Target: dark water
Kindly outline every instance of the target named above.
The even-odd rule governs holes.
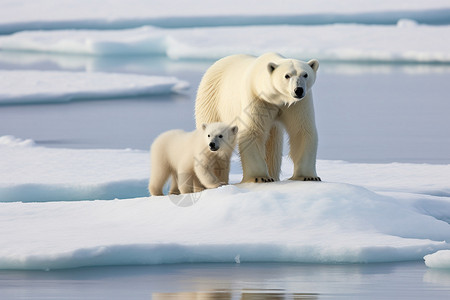
[[[0,271],[0,299],[182,299],[186,300],[193,299],[447,299],[450,294],[450,271],[443,271],[427,269],[422,262],[351,265],[319,265],[271,263],[265,264],[190,264],[151,266],[108,267],[53,271]]]

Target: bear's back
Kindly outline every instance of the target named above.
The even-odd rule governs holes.
[[[192,160],[198,144],[202,142],[198,130],[190,132],[182,131],[184,130],[175,129],[163,133],[156,138],[151,148],[151,154],[154,159],[161,160],[165,160],[172,167],[176,168],[176,167],[180,161],[188,160]]]

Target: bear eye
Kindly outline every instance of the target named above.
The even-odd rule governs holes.
[[[209,137],[210,137],[209,133],[208,136]]]
[[[308,74],[304,74],[303,77],[306,78],[308,77]]]
[[[219,138],[223,138],[223,135],[219,135]]]
[[[288,74],[286,74],[285,77],[287,79],[289,79],[291,76]]]

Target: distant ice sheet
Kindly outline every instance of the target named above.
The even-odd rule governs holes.
[[[298,26],[221,27],[209,28],[162,29],[154,27],[142,27],[134,29],[105,31],[80,30],[44,31],[28,31],[0,37],[0,49],[12,51],[30,51],[96,55],[121,55],[130,54],[153,55],[164,55],[172,59],[217,59],[230,54],[243,53],[258,55],[272,51],[281,53],[286,56],[306,59],[315,58],[334,61],[429,62],[450,62],[450,44],[441,36],[450,36],[450,26],[432,26],[420,25],[410,20],[400,20],[396,26],[374,25],[370,26],[350,24],[346,25]]]
[[[9,104],[53,102],[61,102],[84,99],[98,99],[137,96],[170,93],[183,90],[188,87],[187,83],[172,77],[134,75],[124,74],[97,73],[45,71],[0,71],[0,104]]]
[[[427,1],[411,0],[407,2],[387,0],[372,2],[353,0],[334,1],[330,0],[318,0],[314,1],[298,0],[286,0],[281,4],[269,0],[251,1],[217,1],[212,5],[206,5],[202,0],[188,1],[179,0],[161,1],[131,0],[127,1],[109,0],[105,1],[99,0],[61,1],[44,0],[28,1],[12,1],[2,0],[0,14],[0,32],[6,33],[28,29],[61,29],[65,28],[106,29],[130,28],[145,25],[151,25],[167,27],[231,26],[285,24],[319,24],[342,23],[393,24],[400,18],[413,18],[423,23],[440,24],[448,24],[450,20],[449,14],[450,6],[447,0],[431,0]]]
[[[442,250],[450,250],[450,198],[441,191],[449,191],[450,165],[404,164],[356,164],[332,161],[318,161],[318,172],[325,182],[298,182],[286,181],[264,184],[235,184],[190,195],[193,205],[185,207],[175,205],[181,196],[169,196],[108,200],[103,199],[131,198],[145,194],[148,177],[148,152],[129,150],[86,150],[52,149],[36,146],[30,141],[7,136],[0,138],[0,205],[0,240],[7,241],[0,249],[0,269],[48,269],[86,266],[202,262],[219,262],[242,263],[255,261],[272,262],[355,263],[421,260],[423,256]],[[240,181],[240,171],[237,159],[232,162],[232,182]],[[283,179],[292,172],[292,163],[286,158],[283,162]],[[84,199],[99,199],[96,201],[79,201]]]

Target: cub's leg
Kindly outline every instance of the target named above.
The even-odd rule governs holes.
[[[171,184],[169,192],[169,194],[173,194],[176,195],[180,194],[180,192],[178,188],[178,180],[177,175],[175,171],[172,171],[171,174]]]
[[[195,175],[191,172],[179,172],[177,176],[178,178],[178,188],[181,194],[192,193],[194,189],[193,183],[194,181],[194,177]]]

